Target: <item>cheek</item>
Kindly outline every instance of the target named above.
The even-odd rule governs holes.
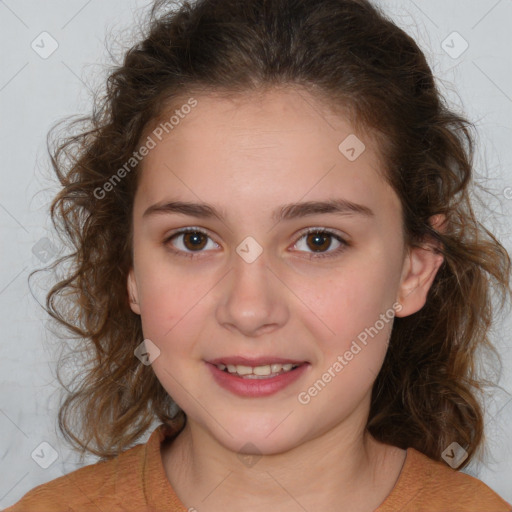
[[[303,390],[308,400],[314,401],[321,415],[321,403],[337,403],[347,411],[354,409],[370,391],[383,363],[387,350],[395,312],[393,308],[394,298],[392,291],[396,285],[392,270],[381,264],[377,266],[359,265],[348,272],[341,271],[329,281],[327,288],[310,293],[308,306],[316,315],[305,315],[306,327],[314,336],[317,347],[318,369],[308,385],[312,386]],[[318,401],[315,397],[321,394],[323,398]],[[333,411],[333,422],[336,415]]]
[[[213,286],[206,277],[198,277],[198,273],[183,271],[183,267],[172,265],[167,262],[141,259],[139,263],[140,272],[138,277],[139,299],[143,331],[145,337],[167,345],[177,337],[181,340],[180,346],[194,337],[193,329],[199,323],[193,319],[201,312],[201,301]]]
[[[192,373],[189,366],[200,357],[200,344],[204,323],[205,310],[201,300],[210,287],[198,280],[194,281],[179,272],[170,270],[166,272],[148,272],[142,280],[143,298],[141,302],[141,316],[144,339],[150,339],[158,348],[161,354],[152,362],[152,369],[165,390],[181,408],[186,408],[190,414],[190,393],[197,397],[201,391],[201,383],[195,378],[191,378]]]
[[[398,281],[398,273],[396,268],[392,268],[386,261],[392,261],[392,258],[374,257],[359,256],[348,259],[341,265],[330,273],[328,278],[318,274],[305,280],[298,280],[294,285],[298,296],[303,298],[311,313],[303,316],[309,327],[328,346],[338,349],[342,349],[360,334],[380,320],[381,314],[387,314],[389,318],[393,313],[392,306],[395,301]],[[379,330],[386,331],[379,322]]]

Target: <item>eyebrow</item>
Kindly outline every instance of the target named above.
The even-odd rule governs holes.
[[[312,201],[297,203],[286,204],[279,207],[272,213],[272,220],[277,222],[319,214],[327,214],[348,215],[357,214],[369,217],[374,216],[374,212],[369,207],[352,202],[345,199],[333,199],[325,201]],[[205,203],[195,203],[183,201],[165,201],[153,205],[147,208],[143,213],[143,217],[146,217],[157,214],[179,214],[191,216],[199,218],[216,218],[223,222],[225,215],[212,205]]]

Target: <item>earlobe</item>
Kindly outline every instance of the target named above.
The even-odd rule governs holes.
[[[417,312],[425,305],[428,292],[444,259],[443,255],[432,246],[423,248],[417,247],[411,247],[404,262],[404,269],[397,299],[402,307],[396,314],[397,317],[405,317]]]
[[[127,283],[127,288],[130,306],[133,312],[140,315],[140,309],[138,297],[138,293],[137,286],[134,274],[133,268],[128,272]]]

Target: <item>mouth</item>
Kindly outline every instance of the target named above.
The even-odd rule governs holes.
[[[221,363],[215,365],[219,370],[245,379],[270,379],[292,371],[299,367],[302,364],[285,363],[287,364],[276,363],[254,366],[226,364]]]
[[[306,374],[310,368],[310,363],[306,361],[292,360],[269,356],[257,358],[230,357],[220,358],[210,361],[205,361],[210,370],[215,382],[225,389],[237,395],[244,397],[263,397],[271,395],[285,389]]]

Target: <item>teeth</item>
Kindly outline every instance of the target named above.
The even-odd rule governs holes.
[[[249,375],[249,374],[253,373],[253,369],[251,367],[247,366],[240,365],[236,365],[236,373],[238,373],[240,375]]]
[[[262,376],[266,376],[272,374],[272,370],[270,365],[264,365],[266,366],[262,366],[254,367],[254,369],[250,372],[255,375]],[[272,365],[277,367],[279,365]]]
[[[223,371],[227,369],[230,374],[236,374],[243,377],[252,378],[264,377],[269,376],[273,376],[290,371],[297,366],[290,363],[286,364],[272,363],[274,364],[253,367],[242,365],[230,365],[218,364],[216,367]]]

